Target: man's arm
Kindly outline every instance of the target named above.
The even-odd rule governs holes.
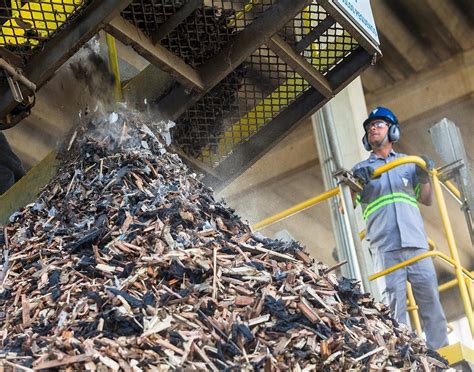
[[[430,178],[428,173],[423,169],[417,165],[415,171],[419,184],[419,188],[418,201],[423,204],[427,206],[431,206],[433,202],[433,191]],[[435,165],[433,160],[427,157],[422,155],[421,158],[425,161],[427,169],[429,170],[433,169]]]
[[[418,200],[421,203],[427,206],[431,206],[433,202],[433,191],[432,186],[430,181],[426,182],[428,183],[420,183],[420,194]]]

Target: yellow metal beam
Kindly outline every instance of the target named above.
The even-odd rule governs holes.
[[[435,243],[432,239],[428,237],[428,243],[430,252],[436,248],[436,244]],[[366,232],[365,228],[364,230],[360,231],[359,233],[359,237],[361,241],[365,238]]]
[[[58,164],[56,151],[53,151],[34,167],[21,179],[8,190],[4,194],[0,195],[0,225],[8,223],[8,219],[11,214],[28,204],[34,201],[40,191],[50,180],[56,173]]]
[[[440,182],[438,178],[437,170],[431,171],[433,188],[439,209],[451,257],[452,257],[455,262],[455,272],[461,297],[468,322],[470,327],[471,335],[474,336],[474,316],[468,290],[467,291],[466,283],[463,278],[463,269],[460,263],[460,260],[450,220],[449,219],[447,207],[443,195]]]
[[[449,192],[450,191],[459,199],[461,199],[461,194],[459,190],[457,188],[450,180],[447,180],[442,183],[448,188]]]
[[[259,222],[252,226],[252,229],[255,231],[261,229],[279,221],[301,211],[310,207],[318,203],[328,199],[338,194],[340,188],[336,187],[314,197],[306,200],[271,217],[265,219]]]
[[[407,266],[422,259],[429,257],[438,257],[453,267],[457,266],[455,260],[448,256],[438,251],[430,251],[407,260],[377,273],[371,275],[369,278],[370,281],[374,280],[386,275],[399,269]],[[471,280],[474,280],[473,276],[467,269],[461,268],[463,275]]]
[[[418,307],[416,304],[415,298],[412,289],[411,283],[407,281],[406,286],[407,284],[407,299],[408,303],[407,310],[409,311],[410,317],[412,324],[414,327],[418,336],[421,337],[422,335],[422,329],[420,320],[418,312]]]

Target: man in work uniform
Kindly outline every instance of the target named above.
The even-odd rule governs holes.
[[[25,174],[25,170],[22,166],[20,159],[14,154],[10,147],[4,134],[0,131],[0,195],[4,193],[7,190]]]
[[[428,244],[421,215],[417,203],[431,205],[433,197],[431,184],[429,176],[424,170],[413,163],[406,164],[396,167],[372,180],[373,171],[377,168],[389,162],[406,155],[393,151],[393,144],[400,138],[400,127],[396,117],[388,108],[376,107],[364,123],[365,134],[362,141],[366,150],[371,152],[368,159],[355,165],[353,169],[354,176],[360,180],[364,187],[361,193],[356,196],[356,202],[361,204],[367,229],[366,238],[369,242],[372,255],[377,272],[427,252]],[[399,322],[407,324],[407,280],[411,283],[425,332],[428,346],[433,349],[437,349],[448,344],[446,319],[440,303],[437,278],[431,258],[426,258],[385,276],[384,298],[391,308],[394,318]],[[425,157],[428,169],[433,168],[434,162]]]

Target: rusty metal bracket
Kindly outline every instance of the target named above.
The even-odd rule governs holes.
[[[36,89],[36,85],[25,77],[21,71],[10,64],[2,58],[0,58],[0,68],[3,69],[4,74],[10,88],[13,97],[15,101],[21,104],[26,102],[19,84],[19,82],[22,84],[34,95]]]
[[[0,60],[0,69],[2,69],[11,91],[13,98],[18,104],[12,111],[0,119],[0,122],[3,129],[10,128],[29,115],[31,109],[34,105],[35,101],[36,84],[35,84],[25,77],[20,69],[14,67],[1,57]],[[26,89],[22,90],[19,83],[21,83]],[[25,98],[25,93],[27,94]]]
[[[342,168],[338,170],[337,170],[333,173],[333,177],[336,178],[338,184],[342,183],[348,186],[353,192],[357,193],[362,192],[363,188],[359,181],[353,176],[352,172],[346,169]]]
[[[459,175],[459,170],[464,167],[464,163],[462,159],[460,159],[445,165],[441,167],[437,168],[439,180],[443,182],[447,180],[452,179]]]

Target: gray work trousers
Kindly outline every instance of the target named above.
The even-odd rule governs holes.
[[[407,324],[407,295],[406,282],[409,281],[412,287],[414,296],[419,309],[419,313],[422,323],[423,329],[425,333],[428,347],[435,350],[448,344],[447,329],[447,324],[445,316],[439,300],[438,283],[432,259],[429,257],[397,270],[381,278],[384,282],[385,288],[383,292],[384,302],[389,305],[396,320],[401,323]],[[384,253],[374,252],[373,256],[375,268],[377,272],[385,269],[406,260],[427,252],[427,249],[415,248],[401,248],[401,249]]]

